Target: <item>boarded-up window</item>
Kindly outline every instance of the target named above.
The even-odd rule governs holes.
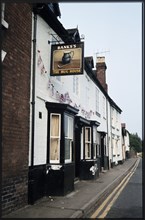
[[[60,153],[60,129],[61,119],[61,115],[59,114],[51,114],[50,117],[50,162],[52,162],[59,163]]]

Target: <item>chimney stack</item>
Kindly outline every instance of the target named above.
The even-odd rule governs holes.
[[[105,89],[105,90],[108,94],[108,85],[106,83],[106,71],[107,67],[105,61],[105,57],[97,57],[96,64],[96,76],[99,81],[104,89]]]
[[[121,123],[121,127],[124,128],[126,128],[126,123]]]

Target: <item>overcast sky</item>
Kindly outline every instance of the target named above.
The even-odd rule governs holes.
[[[140,2],[136,3],[104,3],[94,3],[90,2],[78,3],[59,3],[61,14],[60,21],[66,29],[74,28],[78,27],[80,35],[85,35],[84,44],[84,50],[85,56],[93,56],[94,60],[94,66],[96,63],[96,56],[105,56],[106,66],[107,64],[106,79],[108,86],[108,91],[109,95],[122,110],[121,118],[121,122],[126,124],[126,129],[131,133],[137,133],[142,139],[142,5]],[[105,53],[101,52],[108,51]]]

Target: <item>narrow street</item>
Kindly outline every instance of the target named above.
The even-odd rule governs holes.
[[[142,206],[143,202],[142,189],[142,160],[141,158],[139,162],[137,165],[128,175],[108,197],[93,214],[90,218],[142,218],[143,216],[143,210]]]

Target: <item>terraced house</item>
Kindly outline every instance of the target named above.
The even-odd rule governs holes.
[[[3,146],[2,163],[2,205],[3,215],[28,204],[34,204],[35,201],[44,196],[57,195],[66,195],[75,189],[74,184],[75,180],[92,180],[98,178],[103,169],[107,170],[124,161],[124,154],[122,146],[121,109],[111,98],[108,93],[108,86],[106,83],[106,68],[105,57],[98,57],[94,66],[93,57],[84,57],[84,43],[77,28],[66,29],[58,18],[61,14],[58,3],[39,4],[13,3],[2,4],[2,30],[3,34],[2,51],[2,85],[2,115],[3,119],[2,126],[2,142]]]

